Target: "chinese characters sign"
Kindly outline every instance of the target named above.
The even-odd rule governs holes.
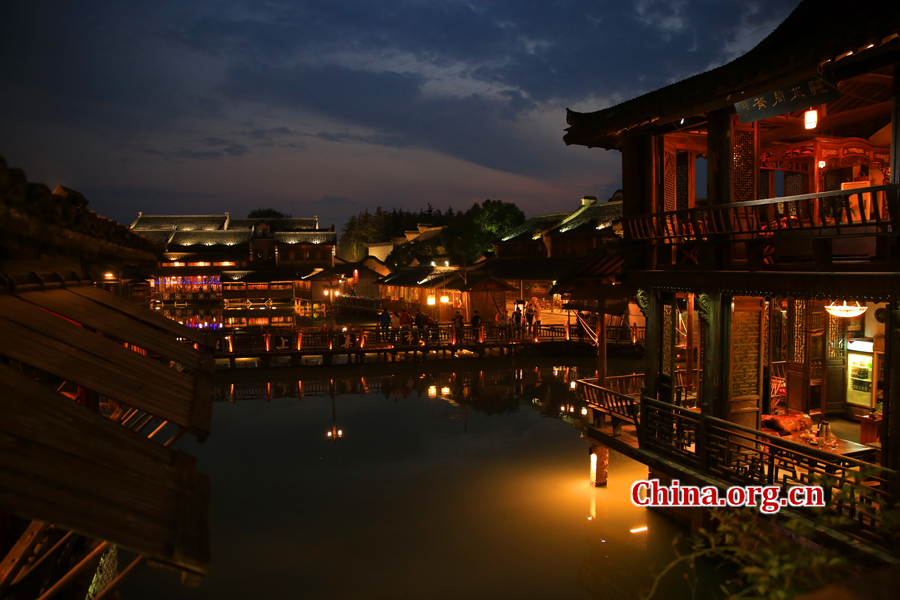
[[[830,77],[815,77],[804,81],[787,86],[777,90],[750,97],[734,105],[742,124],[747,124],[767,118],[795,111],[808,109],[814,106],[831,102],[840,98],[840,92]]]

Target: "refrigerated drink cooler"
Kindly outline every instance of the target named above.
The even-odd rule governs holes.
[[[862,409],[871,409],[875,404],[879,386],[877,376],[878,370],[883,356],[883,352],[876,351],[874,342],[870,340],[853,340],[848,343],[847,360],[847,382],[846,401],[848,405]]]

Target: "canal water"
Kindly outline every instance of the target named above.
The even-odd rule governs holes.
[[[581,406],[570,389],[570,380],[593,373],[591,359],[545,358],[436,361],[425,363],[228,371],[217,373],[212,435],[203,445],[183,437],[178,446],[197,457],[198,467],[212,479],[212,570],[198,589],[181,586],[177,573],[143,567],[122,591],[123,599],[200,598],[326,598],[330,599],[431,598],[636,598],[651,585],[652,575],[673,558],[672,541],[685,531],[665,517],[630,503],[630,482],[647,477],[647,468],[611,451],[608,487],[596,489],[589,484],[589,443],[582,438]],[[634,360],[611,360],[611,375],[641,368]]]

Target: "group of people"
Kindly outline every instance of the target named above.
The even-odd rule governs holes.
[[[431,316],[424,313],[418,308],[413,316],[406,310],[391,312],[385,308],[380,315],[379,320],[380,328],[386,339],[389,331],[393,331],[395,336],[398,330],[413,329],[423,332],[437,327],[437,323]],[[494,318],[495,325],[514,327],[518,330],[528,330],[536,333],[541,324],[541,307],[533,298],[529,303],[523,305],[517,304],[511,316],[507,309],[498,310]],[[483,321],[478,310],[474,310],[469,320],[468,325],[474,329],[483,326]],[[467,324],[464,316],[458,309],[452,319],[454,328],[461,329]]]
[[[512,315],[508,315],[508,311],[504,309],[502,312],[498,310],[495,316],[495,322],[500,325],[512,325],[518,329],[525,328],[537,330],[541,324],[540,307],[533,298],[530,303],[525,304],[524,311],[521,304],[516,304],[515,309]]]

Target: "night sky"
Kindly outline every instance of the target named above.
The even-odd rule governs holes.
[[[352,0],[243,2],[114,0],[107,2],[11,0],[0,7],[0,154],[34,181],[81,190],[98,213],[130,225],[136,214],[244,214],[256,207],[274,207],[301,217],[319,215],[321,226],[337,225],[367,207],[464,209],[487,198],[517,203],[529,215],[575,208],[582,194],[608,198],[621,185],[620,154],[564,145],[565,107],[585,112],[603,108],[721,64],[749,50],[777,26],[797,4],[797,0],[635,0],[577,2],[461,0]]]

